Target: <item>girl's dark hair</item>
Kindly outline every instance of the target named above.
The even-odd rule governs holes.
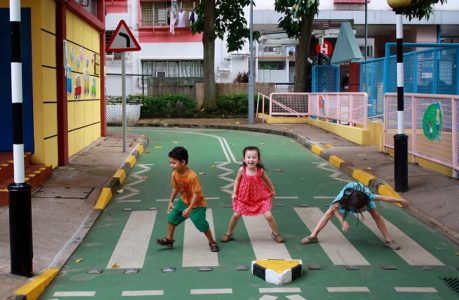
[[[265,169],[265,168],[261,161],[261,154],[259,148],[255,146],[248,146],[244,148],[242,152],[243,153],[243,157],[245,157],[246,152],[249,151],[256,151],[258,156],[258,161],[257,166],[263,169]],[[247,165],[243,159],[243,166],[247,166]]]
[[[188,163],[188,151],[183,147],[178,146],[178,147],[173,148],[168,154],[168,157],[175,159],[180,161],[185,160],[186,164],[185,162],[186,166]]]
[[[363,220],[363,216],[361,210],[369,206],[369,196],[363,191],[358,188],[348,188],[343,191],[343,196],[340,200],[340,206],[345,210],[343,218],[344,220],[350,211],[358,212]]]

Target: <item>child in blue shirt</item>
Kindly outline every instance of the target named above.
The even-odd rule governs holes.
[[[320,232],[327,224],[334,214],[342,225],[342,230],[346,233],[349,229],[349,225],[346,218],[349,213],[356,214],[360,214],[367,210],[374,220],[377,226],[384,238],[384,245],[389,248],[396,250],[401,249],[400,245],[393,241],[388,232],[387,228],[383,219],[376,208],[376,201],[382,201],[395,203],[399,203],[404,207],[408,207],[409,203],[404,199],[400,199],[387,196],[379,195],[373,193],[366,187],[360,183],[356,182],[350,182],[344,186],[320,220],[310,235],[302,239],[301,243],[306,245],[319,242],[317,237]]]

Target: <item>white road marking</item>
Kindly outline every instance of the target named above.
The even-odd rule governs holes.
[[[279,298],[276,296],[266,295],[264,295],[257,300],[274,300]]]
[[[300,197],[296,196],[276,196],[273,198],[278,199],[297,199]]]
[[[139,203],[143,200],[136,199],[132,199],[130,200],[118,200],[115,202],[120,203]]]
[[[370,292],[368,288],[366,287],[327,287],[328,292]]]
[[[436,293],[438,292],[435,288],[431,287],[394,287],[394,288],[397,292],[401,292],[418,293]]]
[[[299,288],[259,288],[259,293],[301,293],[301,289]]]
[[[148,210],[150,211],[135,211],[131,212],[130,216],[121,235],[109,261],[107,265],[107,269],[111,269],[114,264],[116,264],[118,268],[142,268],[143,266],[150,239],[157,213],[157,211]]]
[[[91,297],[95,296],[96,292],[94,291],[65,291],[60,292],[56,292],[52,295],[55,297]]]
[[[288,299],[291,300],[306,300],[306,298],[305,298],[300,295],[290,295],[285,297]]]
[[[221,294],[232,294],[232,292],[233,292],[231,288],[223,288],[221,289],[192,289],[190,290],[190,294],[195,295],[204,295]]]
[[[125,297],[134,296],[160,296],[164,295],[164,291],[162,290],[144,290],[140,291],[123,291],[121,296],[127,296]]]
[[[352,266],[371,265],[348,240],[333,223],[329,222],[323,229],[318,236],[319,240],[319,244],[323,249],[324,251],[335,265],[354,265]],[[307,227],[312,232],[318,222],[324,213],[319,208],[313,207],[295,207],[294,209],[300,218]]]
[[[254,252],[257,259],[292,259],[284,243],[276,243],[271,237],[271,230],[265,219],[263,215],[256,216],[243,216],[243,218],[251,243]]]
[[[208,267],[219,266],[218,257],[217,252],[211,252],[209,246],[208,241],[204,234],[197,229],[189,218],[185,222],[184,235],[182,267]],[[210,227],[210,230],[215,234],[212,210],[213,209],[207,208],[206,217]]]
[[[421,246],[412,239],[391,223],[384,219],[388,230],[393,239],[401,246],[401,250],[393,251],[397,254],[403,259],[410,265],[417,265],[440,266],[445,265]],[[365,217],[363,223],[372,231],[383,241],[384,241],[383,237],[377,227],[374,221],[369,213],[365,213]]]
[[[315,196],[312,198],[317,199],[333,199],[336,197],[334,196]]]

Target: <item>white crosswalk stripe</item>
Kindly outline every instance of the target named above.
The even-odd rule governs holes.
[[[256,257],[256,259],[292,259],[284,243],[277,243],[271,239],[271,230],[268,225],[263,215],[257,216],[243,217],[244,222],[249,235],[250,240]]]
[[[335,225],[329,222],[320,233],[320,245],[335,265],[352,265],[356,266],[365,265],[371,265],[348,240]],[[319,208],[313,207],[296,207],[294,209],[300,218],[310,231],[312,231],[324,213]]]
[[[440,266],[445,265],[421,246],[394,225],[388,221],[384,220],[386,224],[388,230],[392,237],[397,243],[401,245],[401,249],[396,251],[395,252],[410,265],[417,265]],[[383,238],[378,229],[375,223],[369,214],[365,212],[365,217],[363,223],[373,232],[379,237],[383,240]]]
[[[211,252],[208,244],[208,240],[203,233],[198,231],[190,219],[187,219],[185,222],[184,237],[182,267],[213,267],[219,265],[217,253]],[[213,235],[215,236],[214,224],[213,219],[212,209],[208,208],[206,212],[206,217]]]
[[[109,261],[107,265],[107,269],[116,268],[142,268],[144,263],[145,258],[152,232],[156,217],[157,211],[150,210],[148,211],[135,211],[131,212],[130,216],[121,235]]]

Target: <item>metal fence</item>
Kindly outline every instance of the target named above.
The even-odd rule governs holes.
[[[368,121],[368,95],[365,93],[311,93],[309,96],[309,104],[308,111],[310,116],[329,121],[337,122],[352,126],[359,125],[366,129]]]
[[[312,68],[312,92],[339,92],[340,88],[340,74],[339,67],[334,65],[314,65]]]
[[[405,132],[408,136],[408,151],[411,155],[412,161],[416,161],[417,157],[426,159],[448,167],[452,168],[453,172],[452,176],[457,178],[459,171],[459,126],[458,122],[459,106],[459,96],[449,95],[405,94],[404,101],[404,122]],[[386,147],[393,148],[393,137],[397,131],[397,93],[387,93],[384,98],[384,144]]]
[[[268,96],[258,92],[256,112],[265,114],[266,112],[271,116],[292,116],[296,117],[309,116],[316,117],[328,121],[337,122],[352,126],[359,125],[367,129],[368,97],[366,93],[272,93]]]
[[[404,43],[404,89],[405,93],[446,94],[454,95],[459,94],[459,71],[458,67],[459,59],[459,44],[428,44]],[[369,94],[369,116],[373,116],[382,115],[384,111],[384,94],[387,92],[396,92],[397,88],[396,79],[396,66],[395,43],[386,43],[386,57],[365,62],[361,62],[360,73],[360,90]]]

